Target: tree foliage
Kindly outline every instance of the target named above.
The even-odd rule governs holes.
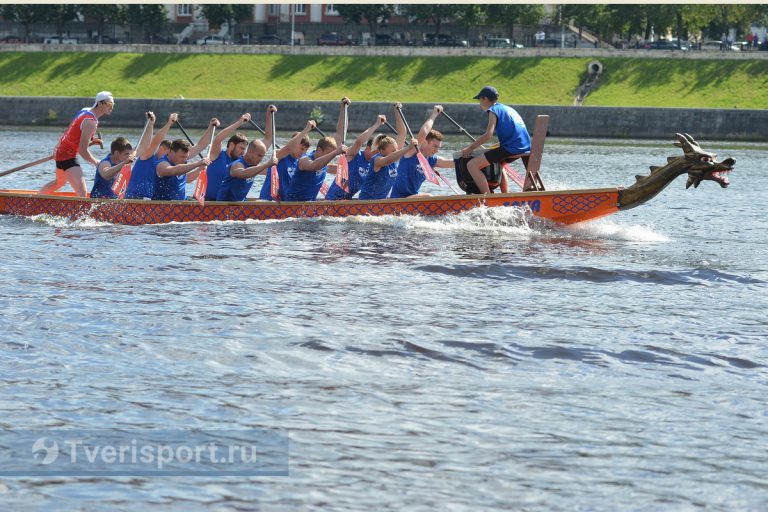
[[[392,15],[392,6],[385,4],[334,4],[335,8],[344,20],[360,24],[364,22],[368,24],[370,33],[375,35],[377,26],[384,23]]]

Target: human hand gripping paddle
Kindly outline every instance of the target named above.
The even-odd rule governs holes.
[[[270,194],[273,200],[280,203],[280,198],[279,189],[280,185],[277,167],[274,164],[270,170]],[[276,139],[275,120],[275,112],[272,110],[270,119],[272,135],[272,159],[275,159],[277,152],[275,140]]]
[[[439,186],[439,182],[436,176],[440,176],[443,180],[455,193],[460,194],[447,179],[433,169],[421,151],[418,144],[416,146],[417,158],[424,172],[426,179]],[[396,107],[398,113],[403,121],[412,140],[415,139],[408,123],[400,107]],[[386,123],[391,128],[392,128],[390,124]]]
[[[502,163],[502,168],[507,176],[519,186],[523,189],[524,187],[524,179],[518,172],[511,168],[507,162]],[[472,141],[476,141],[476,138],[474,137],[461,126],[450,116],[443,109],[442,115],[458,128],[462,133],[469,137]]]
[[[205,192],[207,188],[207,166],[202,168],[202,169],[198,178],[193,195],[200,205],[204,207],[205,199]],[[188,140],[190,144],[194,145],[194,143],[187,132],[178,120],[176,120],[176,124]],[[211,136],[211,141],[208,146],[205,154],[209,156],[215,134],[216,125],[214,125]],[[203,159],[202,155],[199,155],[201,159]]]
[[[121,169],[116,176],[111,189],[119,199],[123,199],[128,185],[129,184],[132,170],[131,164],[135,161],[135,152],[132,157],[123,162],[121,162],[123,165]],[[147,121],[142,134],[139,140],[141,141],[145,136],[150,122],[150,113],[146,112]]]
[[[348,162],[346,156],[343,152],[339,157],[335,181],[337,186],[343,189],[347,194],[349,191],[349,177]],[[346,140],[348,121],[348,107],[350,103],[346,97],[342,99],[343,109],[343,123],[342,146]]]

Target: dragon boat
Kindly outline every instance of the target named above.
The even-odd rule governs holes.
[[[24,216],[51,215],[75,220],[85,218],[117,224],[137,225],[188,222],[266,220],[293,218],[400,215],[438,216],[458,213],[479,207],[525,207],[535,216],[563,224],[571,224],[592,220],[641,205],[654,197],[678,177],[684,174],[688,175],[686,187],[697,187],[704,180],[716,181],[723,189],[729,185],[727,174],[733,170],[735,159],[729,158],[719,162],[714,153],[705,152],[689,134],[675,134],[678,141],[674,145],[683,149],[683,156],[668,157],[666,166],[652,166],[649,176],[636,176],[636,182],[628,187],[601,188],[577,190],[534,190],[515,193],[456,195],[407,198],[403,199],[291,202],[280,202],[249,200],[242,202],[207,202],[202,206],[195,200],[177,201],[165,201],[77,198],[70,192],[42,195],[30,190],[0,190],[0,214]]]

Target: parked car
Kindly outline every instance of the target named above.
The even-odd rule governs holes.
[[[388,34],[376,34],[372,42],[376,46],[388,46],[392,44],[392,37]]]
[[[1,38],[0,40],[0,44],[16,44],[23,43],[24,41],[21,37],[10,35]]]
[[[225,38],[221,36],[213,35],[208,35],[203,38],[196,41],[196,44],[201,45],[224,45],[229,44]]]
[[[517,49],[524,48],[524,45],[517,43],[512,42],[509,38],[492,38],[486,38],[486,46],[492,48],[515,48]]]
[[[731,44],[730,47],[725,47],[721,41],[717,40],[714,40],[701,43],[701,51],[741,51],[740,47],[734,44]]]
[[[678,50],[686,51],[689,49],[687,43],[682,42],[679,48],[677,41],[665,40],[658,40],[646,44],[644,49],[659,50]]]
[[[77,38],[72,38],[56,36],[50,36],[52,37],[47,37],[43,39],[43,44],[77,44],[78,42]]]
[[[323,45],[334,46],[350,46],[353,44],[352,40],[341,35],[335,32],[330,32],[332,33],[327,33],[320,36],[317,41],[317,44],[323,46]]]
[[[423,41],[423,46],[459,47],[469,47],[467,40],[456,39],[454,36],[446,34],[426,34]]]
[[[274,34],[266,34],[259,37],[259,44],[266,45],[280,45],[284,44],[282,38]]]
[[[113,37],[105,35],[101,37],[101,44],[119,44],[122,42],[117,39]],[[99,44],[99,37],[95,35],[92,39],[92,43],[95,44]]]

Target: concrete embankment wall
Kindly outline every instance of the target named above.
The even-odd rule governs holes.
[[[531,131],[537,114],[550,114],[549,136],[558,137],[641,138],[670,138],[677,132],[687,132],[696,138],[715,140],[768,141],[768,111],[732,109],[691,109],[512,105],[518,110]],[[243,100],[117,99],[112,115],[102,118],[101,125],[105,130],[114,127],[141,127],[144,123],[144,111],[151,110],[157,114],[159,127],[171,112],[179,112],[182,125],[189,130],[199,130],[206,126],[211,117],[218,117],[225,125],[234,121],[244,112],[250,112],[257,123],[263,127],[265,109],[270,102],[278,105],[277,130],[288,131],[301,129],[312,111],[323,113],[324,120],[319,126],[329,134],[334,132],[339,106],[337,101],[263,101]],[[0,125],[31,126],[66,126],[79,108],[92,105],[92,98],[51,97],[0,97]],[[349,111],[349,134],[358,133],[368,127],[380,113],[385,114],[394,126],[395,116],[391,103],[371,102],[354,102]],[[477,104],[445,104],[446,111],[459,123],[476,136],[485,130],[487,118]],[[433,104],[409,103],[402,109],[415,132],[432,109]],[[434,126],[447,134],[461,134],[452,124],[441,117]]]

